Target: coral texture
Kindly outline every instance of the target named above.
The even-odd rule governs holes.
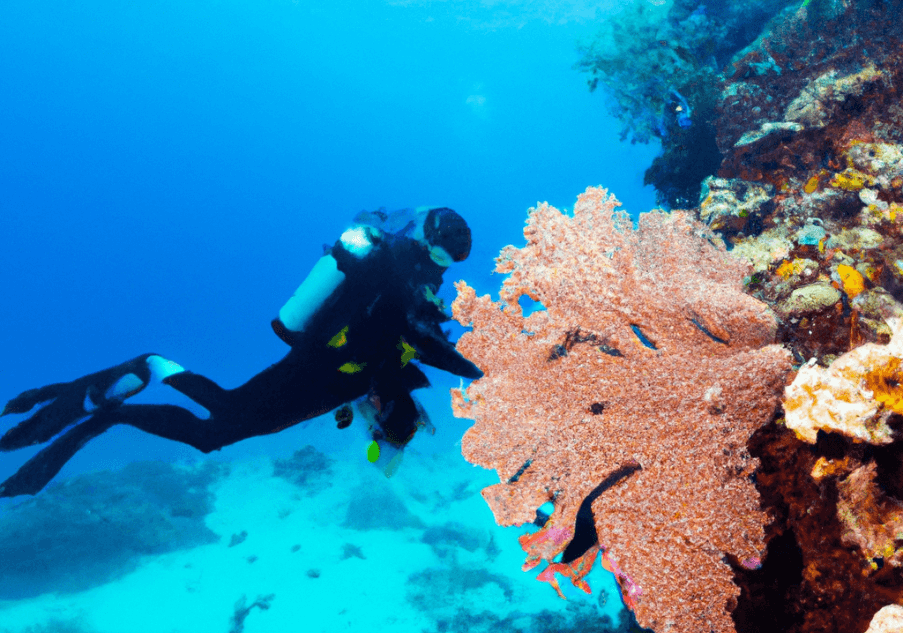
[[[878,570],[879,564],[900,567],[903,562],[903,549],[897,549],[896,543],[903,532],[903,503],[886,495],[877,482],[877,465],[873,462],[855,469],[844,481],[838,482],[838,516],[844,528],[843,537],[844,545],[856,547],[870,563],[873,570]]]
[[[837,432],[857,440],[875,444],[887,444],[893,442],[893,432],[885,420],[893,413],[903,413],[903,370],[900,366],[903,355],[903,329],[900,322],[892,319],[893,337],[887,345],[868,343],[840,356],[827,368],[820,367],[811,362],[802,367],[785,391],[786,425],[804,441],[815,443],[818,431]]]
[[[545,204],[532,210],[525,232],[527,247],[506,247],[497,260],[497,272],[507,273],[497,304],[460,281],[452,315],[473,330],[461,337],[457,348],[481,368],[486,376],[452,395],[456,415],[477,420],[461,442],[467,460],[498,472],[501,482],[482,491],[500,526],[533,522],[538,507],[551,500],[556,510],[540,532],[522,540],[530,565],[540,559],[550,561],[573,542],[583,501],[588,500],[606,566],[616,571],[628,604],[633,607],[640,625],[662,631],[734,631],[729,612],[739,592],[724,557],[754,568],[763,550],[764,514],[750,476],[758,464],[745,449],[751,433],[772,417],[790,362],[788,353],[772,343],[777,324],[765,305],[741,292],[746,265],[729,255],[705,227],[681,213],[654,212],[640,215],[638,231],[605,189],[591,188],[578,198],[572,218]],[[560,570],[580,587],[584,558],[569,574],[562,563],[551,564],[540,577],[547,580]],[[526,294],[545,308],[524,317],[519,301]]]
[[[820,2],[812,1],[783,14],[733,64],[734,71],[722,86],[717,118],[718,146],[724,157],[718,175],[744,189],[773,186],[771,199],[745,217],[717,215],[712,227],[736,246],[735,252],[754,260],[757,273],[749,280],[748,291],[775,308],[781,321],[778,338],[802,362],[815,356],[820,365],[864,342],[887,342],[890,332],[885,322],[888,310],[900,310],[892,304],[903,299],[903,155],[903,116],[899,88],[903,83],[903,27],[898,19],[900,1]],[[799,293],[819,296],[820,301],[800,301]],[[825,284],[833,285],[838,292],[825,293]]]
[[[864,559],[863,550],[852,546],[856,520],[886,517],[886,511],[892,508],[891,500],[875,499],[876,505],[860,506],[855,514],[849,513],[842,519],[838,513],[839,487],[846,488],[845,497],[850,500],[859,493],[840,481],[859,461],[851,457],[853,442],[835,433],[815,445],[804,443],[783,425],[770,424],[755,433],[749,445],[750,451],[761,462],[756,474],[757,486],[764,504],[776,518],[767,528],[768,546],[762,570],[741,570],[736,579],[744,590],[734,616],[738,630],[743,632],[780,631],[787,633],[863,633],[878,610],[885,605],[903,603],[903,589],[900,585],[898,569],[892,565],[874,566]],[[887,454],[889,447],[857,443],[859,451]],[[901,480],[897,468],[878,481],[886,488],[895,480]],[[882,535],[882,529],[865,528],[873,535]],[[883,469],[892,466],[883,461]]]
[[[896,605],[889,605],[882,608],[875,616],[871,623],[869,628],[865,633],[894,633],[903,630],[903,607]]]

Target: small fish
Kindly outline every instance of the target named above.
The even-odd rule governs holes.
[[[401,357],[401,361],[402,367],[406,366],[411,361],[418,357],[417,350],[401,337],[396,348],[402,352]]]
[[[686,99],[677,91],[672,88],[670,91],[670,95],[673,99],[672,104],[674,113],[678,123],[681,128],[688,128],[692,126],[691,113],[691,109]]]

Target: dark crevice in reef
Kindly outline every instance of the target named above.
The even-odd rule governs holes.
[[[760,569],[747,570],[736,559],[730,560],[741,594],[732,612],[737,633],[863,633],[876,612],[885,605],[899,602],[903,596],[903,574],[887,565],[874,570],[867,570],[861,551],[843,540],[844,529],[838,516],[838,479],[847,475],[829,475],[816,479],[811,474],[818,460],[849,460],[851,465],[875,462],[878,468],[878,482],[886,494],[896,497],[900,493],[897,475],[902,471],[899,442],[881,447],[858,444],[836,434],[819,433],[816,444],[810,445],[796,438],[794,433],[773,421],[753,434],[748,445],[750,453],[761,461],[755,480],[764,507],[775,519],[766,528],[767,546]],[[899,425],[903,420],[891,420],[891,426]]]
[[[569,563],[580,558],[593,546],[599,542],[595,526],[595,520],[592,512],[591,505],[599,496],[642,468],[640,464],[635,461],[630,461],[609,474],[582,502],[578,510],[575,525],[574,536],[562,554],[562,563]]]

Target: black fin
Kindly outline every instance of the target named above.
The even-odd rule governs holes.
[[[148,353],[107,369],[87,375],[67,383],[57,383],[24,392],[6,404],[2,414],[25,413],[42,402],[47,403],[32,415],[7,431],[0,439],[0,450],[9,451],[46,442],[89,413],[84,408],[85,399],[90,390],[93,405],[99,409],[108,409],[117,407],[122,403],[117,400],[106,400],[103,394],[122,377],[128,374],[136,374],[145,385],[150,381],[150,371],[145,360],[153,354]]]
[[[88,441],[101,434],[115,424],[114,417],[107,413],[93,416],[68,431],[25,463],[19,470],[0,485],[0,497],[10,497],[27,494],[34,495],[45,487],[59,472],[62,468]]]

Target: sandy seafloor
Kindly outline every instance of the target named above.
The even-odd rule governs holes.
[[[534,580],[541,567],[525,573],[520,570],[524,557],[516,538],[528,528],[498,528],[478,489],[495,481],[495,475],[467,464],[459,454],[445,448],[465,422],[453,419],[441,408],[443,393],[426,393],[438,435],[419,434],[407,449],[401,468],[390,480],[364,458],[364,442],[344,442],[356,429],[337,430],[330,415],[279,434],[281,453],[229,459],[228,452],[176,466],[176,488],[183,483],[191,493],[204,480],[211,494],[211,511],[201,519],[215,541],[165,553],[118,556],[105,551],[97,557],[119,561],[100,566],[116,579],[73,593],[52,593],[0,602],[0,633],[89,633],[217,631],[461,631],[607,630],[605,616],[616,622],[623,607],[612,576],[598,567],[588,578],[594,594],[588,597],[565,582],[568,602],[564,604],[549,585]],[[77,476],[45,490],[46,503],[87,477],[101,500],[110,497],[106,487],[121,486],[131,508],[143,506],[139,493],[120,477],[102,473]],[[78,578],[79,569],[49,570],[54,586],[77,586],[92,581]],[[159,478],[167,464],[148,462],[147,469],[135,464],[120,472]],[[119,512],[117,505],[95,507],[94,499],[77,502],[76,514]],[[241,599],[246,607],[269,596],[269,609],[252,608],[240,624],[233,619]],[[164,521],[158,514],[187,514],[155,500],[146,522]],[[44,528],[53,540],[67,531],[58,512]],[[8,509],[7,521],[21,521],[20,512],[43,499],[39,496]],[[287,458],[311,442],[317,444],[292,464]],[[29,533],[23,548],[42,547],[41,538]],[[158,531],[171,541],[171,526],[163,524]],[[273,475],[276,463],[284,464],[281,477]],[[210,474],[194,479],[188,474],[206,471]],[[48,557],[32,562],[45,566]],[[0,535],[0,550],[8,546]],[[143,483],[154,491],[155,481]]]

